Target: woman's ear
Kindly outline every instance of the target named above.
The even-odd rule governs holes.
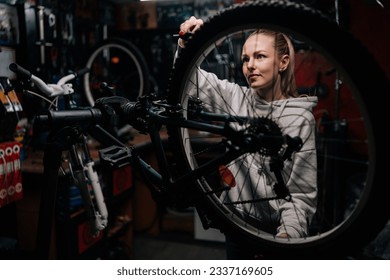
[[[280,61],[279,66],[279,71],[282,72],[286,70],[289,64],[290,60],[290,59],[289,55],[285,54],[286,55],[283,55]]]

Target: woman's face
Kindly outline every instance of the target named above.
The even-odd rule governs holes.
[[[243,73],[247,80],[249,86],[255,89],[260,89],[262,90],[272,88],[275,83],[275,79],[278,75],[279,67],[279,60],[274,45],[274,37],[267,34],[256,34],[251,36],[250,36],[244,44],[242,53]]]

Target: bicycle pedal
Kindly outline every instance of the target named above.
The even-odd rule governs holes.
[[[103,164],[107,164],[111,167],[116,168],[120,168],[127,165],[132,163],[132,153],[130,148],[126,147],[124,147],[114,146],[116,145],[101,149],[100,148],[99,153],[100,159]]]

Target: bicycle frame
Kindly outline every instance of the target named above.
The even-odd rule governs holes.
[[[124,149],[130,151],[124,153],[130,155],[131,161],[139,167],[145,176],[152,185],[151,190],[156,197],[162,197],[172,190],[172,195],[183,182],[191,182],[199,178],[205,174],[208,169],[227,163],[245,152],[242,151],[228,150],[225,154],[201,166],[177,179],[174,179],[171,173],[168,169],[168,163],[166,153],[162,144],[163,142],[160,133],[160,129],[162,125],[172,125],[185,128],[195,128],[203,131],[222,135],[231,138],[238,138],[238,132],[214,125],[197,123],[179,118],[166,117],[157,107],[153,107],[148,110],[150,120],[153,125],[149,127],[148,132],[156,155],[159,171],[153,168],[146,162],[137,155],[134,147],[129,147],[122,143],[100,126],[96,124],[95,129],[89,132],[98,140],[109,145],[119,145]]]
[[[143,104],[144,108],[141,110],[140,117],[143,118],[147,117],[142,130],[148,133],[155,153],[159,171],[157,171],[138,156],[134,147],[129,147],[120,142],[97,124],[94,132],[90,132],[97,140],[108,145],[118,145],[124,149],[123,153],[130,156],[132,163],[139,167],[143,175],[154,198],[162,200],[165,202],[177,202],[177,196],[181,194],[180,190],[180,186],[189,182],[194,182],[222,165],[227,164],[243,154],[250,152],[256,152],[259,141],[268,136],[247,133],[245,130],[235,130],[228,124],[235,123],[243,124],[249,121],[249,117],[231,117],[227,115],[210,113],[200,110],[194,110],[194,114],[196,114],[209,122],[216,121],[223,122],[224,126],[203,122],[198,122],[185,119],[180,117],[181,107],[174,108],[160,101],[150,102],[144,102],[149,97],[146,97],[138,103],[134,102],[128,102],[132,108],[128,114],[133,115],[132,109],[135,108],[135,104]],[[195,129],[199,131],[216,134],[230,141],[223,140],[227,148],[224,153],[184,174],[177,178],[170,172],[166,153],[163,146],[160,130],[163,125],[181,128]],[[291,156],[292,152],[299,150],[299,144],[296,139],[291,139],[287,138],[287,149],[282,157],[274,157],[271,161],[275,166],[274,171],[278,182],[275,186],[279,191],[274,199],[280,198],[287,199],[289,195],[279,171],[283,168],[283,161]],[[225,189],[218,188],[217,190],[210,191],[200,195],[209,195]],[[195,196],[189,202],[192,206],[199,197]],[[135,119],[130,119],[128,123],[133,124]],[[104,156],[109,158],[109,154]]]
[[[220,186],[213,190],[201,191],[196,188],[195,182],[218,168],[231,162],[245,153],[256,152],[259,144],[266,135],[250,133],[246,130],[236,130],[231,127],[232,123],[246,124],[251,120],[247,117],[229,117],[228,115],[207,113],[201,110],[194,110],[194,114],[202,117],[208,122],[197,122],[180,117],[182,109],[178,107],[174,108],[161,101],[148,102],[145,96],[143,100],[136,102],[129,102],[125,99],[114,97],[110,103],[110,98],[106,98],[100,103],[95,104],[95,108],[84,110],[60,111],[49,111],[47,115],[38,119],[64,125],[65,123],[69,125],[83,122],[87,124],[96,123],[86,128],[88,134],[108,148],[100,150],[100,156],[101,160],[118,167],[124,164],[131,164],[140,171],[146,184],[149,189],[154,200],[171,205],[179,205],[183,207],[196,207],[204,228],[217,227],[216,222],[209,219],[202,209],[202,199],[206,196],[229,190],[230,186]],[[163,125],[179,128],[195,129],[199,131],[216,134],[228,140],[222,140],[226,148],[223,153],[201,165],[186,171],[176,178],[169,168],[167,156],[160,133]],[[99,123],[104,121],[104,117],[113,113],[113,112],[130,116],[129,124],[135,124],[139,118],[144,118],[142,127],[137,127],[149,135],[155,153],[159,172],[152,167],[138,155],[135,147],[124,144],[102,127]],[[276,195],[275,197],[254,200],[253,202],[282,198],[287,200],[291,198],[281,175],[284,160],[290,157],[292,153],[300,148],[294,139],[287,138],[286,147],[283,156],[275,156],[270,159],[277,182],[274,186]],[[134,110],[140,103],[142,108],[134,115]],[[209,122],[220,121],[225,125],[216,125]],[[127,104],[127,110],[123,105]],[[118,112],[118,102],[120,108]]]

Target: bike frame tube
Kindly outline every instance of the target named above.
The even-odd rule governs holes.
[[[181,118],[175,118],[163,115],[161,110],[157,110],[154,106],[148,112],[152,124],[149,128],[149,134],[156,156],[160,172],[157,171],[138,157],[137,158],[140,167],[150,181],[161,190],[166,186],[166,190],[175,190],[177,186],[179,186],[187,182],[192,182],[200,178],[210,170],[213,170],[223,164],[226,164],[248,151],[245,149],[230,149],[220,156],[190,171],[184,175],[174,180],[169,170],[168,165],[160,134],[160,129],[161,125],[171,125],[183,128],[191,128],[224,136],[229,139],[237,139],[237,143],[243,141],[242,132],[234,130],[228,126],[220,126],[188,120]],[[226,115],[218,114],[208,114],[208,119],[219,120],[219,121],[223,120],[226,122],[237,121],[237,119],[233,119]]]
[[[162,140],[160,134],[160,130],[163,125],[168,125],[175,126],[179,128],[189,128],[221,135],[229,139],[234,139],[234,141],[239,147],[243,147],[243,137],[242,132],[234,130],[227,125],[221,126],[193,121],[178,117],[166,116],[164,110],[160,110],[157,106],[152,106],[148,110],[148,115],[150,118],[150,125],[147,130],[153,146],[159,170],[158,171],[152,167],[137,155],[135,147],[130,145],[132,161],[140,170],[149,184],[148,187],[155,197],[158,197],[170,190],[175,190],[177,186],[187,182],[193,182],[200,178],[210,170],[213,170],[223,164],[226,164],[248,151],[242,148],[238,149],[232,144],[233,149],[228,149],[224,154],[188,172],[184,175],[176,179],[174,179],[168,167],[168,163]],[[106,145],[114,145],[126,148],[130,148],[121,142],[99,125],[95,125],[89,130],[89,134]],[[239,122],[245,120],[245,118],[233,118],[227,115],[217,114],[201,113],[209,120],[215,120],[229,122]]]

